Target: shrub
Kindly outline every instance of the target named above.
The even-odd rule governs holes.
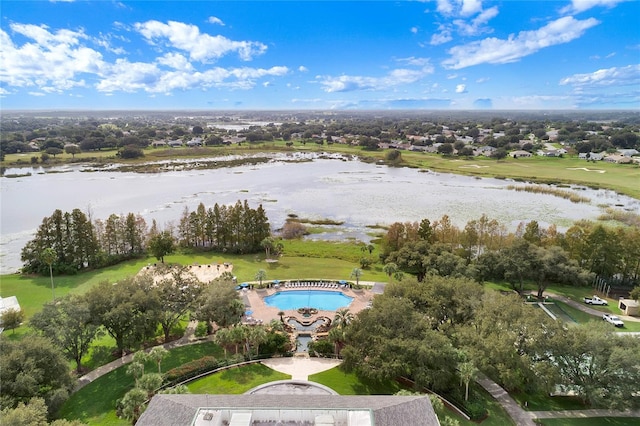
[[[487,416],[487,412],[486,408],[482,402],[474,401],[467,401],[464,406],[465,409],[472,420],[478,420],[483,419]]]
[[[199,321],[196,327],[194,334],[197,337],[205,337],[207,334],[207,326],[206,322],[200,321]]]
[[[207,371],[212,370],[218,367],[219,363],[215,357],[210,356],[206,356],[187,363],[166,372],[166,380],[171,383],[190,378]]]
[[[332,356],[334,353],[334,345],[330,341],[325,339],[314,341],[309,343],[308,347],[308,351],[310,354],[317,353],[322,356]]]

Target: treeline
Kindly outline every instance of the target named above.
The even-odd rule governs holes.
[[[208,209],[201,203],[195,212],[185,210],[177,228],[160,231],[154,219],[150,227],[142,217],[133,213],[122,215],[112,214],[105,220],[97,219],[92,221],[85,213],[78,209],[64,213],[58,209],[49,217],[44,218],[33,239],[26,244],[21,253],[24,272],[47,274],[51,271],[55,273],[72,274],[84,269],[100,268],[150,253],[160,259],[173,251],[174,242],[186,249],[221,251],[232,253],[253,253],[261,250],[261,241],[270,236],[270,226],[263,206],[253,209],[245,202],[238,202],[232,206],[216,204]],[[56,254],[49,260],[42,254],[51,249]]]
[[[415,275],[421,282],[428,274],[472,278],[479,282],[490,279],[507,280],[517,289],[521,289],[525,281],[535,281],[540,296],[550,282],[580,285],[587,284],[595,275],[623,287],[631,288],[640,282],[640,229],[633,227],[609,227],[588,221],[578,221],[564,233],[559,232],[553,224],[546,230],[535,221],[520,224],[515,232],[507,232],[506,227],[484,215],[477,220],[469,221],[462,230],[452,224],[447,215],[432,223],[427,218],[420,222],[393,223],[383,238],[381,259],[386,265],[390,275],[397,270]]]
[[[588,406],[616,409],[640,407],[640,400],[637,396],[640,373],[638,367],[639,339],[617,335],[611,326],[597,319],[586,324],[569,327],[561,321],[552,319],[541,310],[524,303],[518,294],[504,294],[487,289],[467,278],[454,278],[429,275],[421,282],[412,277],[387,284],[384,294],[375,297],[372,308],[361,311],[341,334],[343,366],[372,381],[394,380],[399,377],[408,377],[420,388],[425,387],[443,394],[460,405],[475,419],[482,419],[486,413],[482,400],[470,392],[475,378],[483,372],[510,392],[515,391],[534,399],[557,391],[572,392]]]

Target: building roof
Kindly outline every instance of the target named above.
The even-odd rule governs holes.
[[[348,426],[361,426],[363,419],[373,417],[366,426],[396,426],[419,425],[423,426],[440,425],[427,396],[361,396],[315,395],[311,397],[284,397],[280,395],[259,395],[159,394],[153,397],[148,407],[135,425],[140,426],[187,426],[205,424],[209,426],[217,426],[221,424],[224,416],[233,416],[233,414],[251,412],[254,416],[253,420],[259,421],[259,415],[264,417],[283,416],[275,420],[290,420],[293,415],[295,421],[313,419],[319,416],[335,415],[358,420],[349,420]],[[208,421],[204,420],[204,413],[218,413]]]

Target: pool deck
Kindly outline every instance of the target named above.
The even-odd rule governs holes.
[[[243,299],[248,300],[250,307],[246,308],[253,312],[251,316],[243,319],[243,323],[267,323],[274,319],[279,319],[278,313],[280,309],[276,307],[267,306],[262,298],[272,295],[277,292],[283,292],[295,290],[317,290],[341,292],[346,295],[353,298],[348,308],[351,313],[355,314],[365,309],[373,298],[374,294],[370,289],[354,290],[347,287],[343,288],[303,287],[298,287],[290,288],[282,286],[278,288],[272,288],[257,290],[242,290]],[[317,314],[305,319],[312,320],[325,316],[333,319],[335,315],[335,311],[331,311],[319,310]],[[285,316],[301,317],[296,310],[284,310]],[[361,283],[366,286],[374,284],[372,283]]]

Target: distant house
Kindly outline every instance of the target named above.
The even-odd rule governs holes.
[[[205,145],[204,144],[201,138],[197,137],[199,138],[194,138],[188,142],[187,143],[186,145],[190,147],[201,146]]]
[[[497,148],[490,146],[483,146],[478,148],[474,151],[474,155],[483,155],[489,157]]]
[[[182,141],[178,140],[174,140],[167,142],[167,145],[171,147],[178,147],[183,145]]]
[[[162,140],[157,140],[159,141],[153,141],[151,144],[152,147],[156,147],[167,146],[167,142]]]
[[[602,159],[606,162],[620,164],[629,164],[633,162],[631,158],[616,154],[611,155],[607,156]]]
[[[617,152],[621,155],[627,157],[631,157],[640,154],[640,152],[635,149],[621,149]]]
[[[604,156],[602,153],[597,153],[590,152],[586,153],[580,153],[578,154],[578,158],[590,161],[600,161],[602,160]]]
[[[509,155],[514,158],[531,157],[532,155],[530,152],[522,150],[515,150],[517,151],[512,151]]]

